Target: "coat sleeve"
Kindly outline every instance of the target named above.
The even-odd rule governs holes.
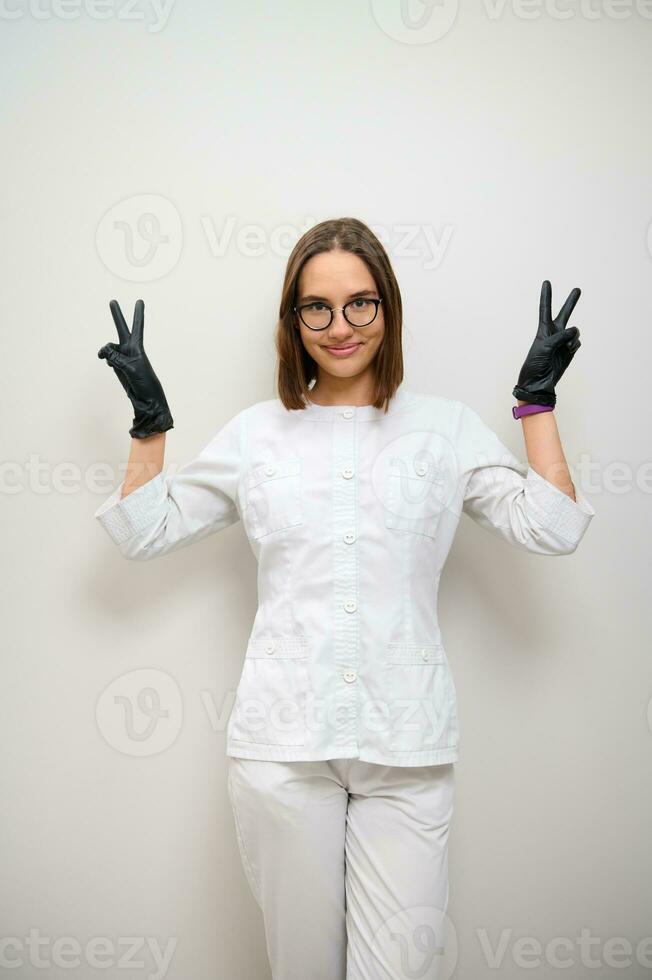
[[[574,552],[596,512],[583,493],[575,488],[575,501],[529,466],[519,460],[469,406],[460,403],[457,455],[463,494],[462,510],[478,524],[512,544],[533,553],[543,555],[564,555]]]
[[[240,518],[238,491],[243,465],[243,411],[229,420],[193,460],[173,474],[165,477],[162,472],[120,500],[123,481],[93,514],[118,547],[125,558],[132,560],[147,560],[164,555],[236,523]]]

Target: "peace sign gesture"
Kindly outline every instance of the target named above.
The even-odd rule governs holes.
[[[133,438],[145,438],[157,432],[163,432],[173,427],[173,420],[161,385],[150,363],[143,346],[144,319],[144,303],[142,299],[136,302],[131,333],[126,323],[118,302],[112,299],[110,308],[119,338],[119,343],[107,343],[98,352],[98,357],[107,361],[114,371],[132,403],[135,414],[130,434]]]
[[[581,294],[581,289],[575,288],[571,291],[556,318],[552,319],[551,306],[551,283],[546,280],[542,285],[540,300],[539,323],[536,335],[520,372],[517,384],[513,390],[514,397],[523,401],[555,407],[556,401],[555,386],[563,374],[580,345],[578,327],[565,327]]]

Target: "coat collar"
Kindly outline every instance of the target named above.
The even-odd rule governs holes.
[[[319,405],[308,399],[305,409],[293,409],[290,413],[315,421],[347,421],[355,419],[359,421],[368,421],[384,419],[406,408],[413,402],[415,395],[401,384],[390,400],[387,413],[372,405],[357,406],[353,405]]]

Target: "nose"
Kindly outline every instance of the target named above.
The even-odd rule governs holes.
[[[353,335],[355,331],[352,325],[346,320],[342,309],[333,310],[333,318],[327,333],[337,338],[347,339]]]

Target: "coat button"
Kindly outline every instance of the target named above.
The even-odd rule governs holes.
[[[265,648],[265,652],[268,654],[273,654],[275,647],[274,643],[271,643],[271,642],[266,644]]]
[[[266,476],[273,476],[276,472],[276,468],[273,464],[269,464],[265,466],[265,471],[264,471]]]
[[[349,531],[344,534],[343,539],[345,543],[350,544],[355,541],[355,535],[353,531]]]
[[[357,676],[356,672],[352,670],[346,670],[343,675],[344,679],[349,683],[355,681]]]
[[[357,607],[357,603],[355,599],[349,599],[344,602],[344,607],[347,612],[352,612],[356,611]]]
[[[354,471],[352,467],[346,467],[346,468],[342,470],[342,475],[345,479],[349,479],[353,477],[354,473]]]
[[[353,417],[354,413],[355,412],[351,409],[344,409],[341,414],[344,418],[349,419]]]
[[[427,472],[428,468],[424,462],[421,461],[415,464],[415,469],[416,473],[420,476],[424,476]]]
[[[423,649],[421,652],[422,659],[427,662],[429,658],[429,652],[427,649]]]

